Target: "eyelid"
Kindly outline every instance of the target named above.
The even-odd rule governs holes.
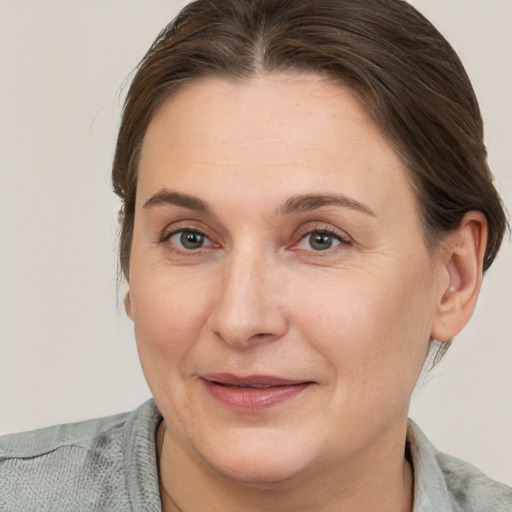
[[[353,243],[352,239],[346,232],[332,226],[333,225],[327,224],[322,223],[320,224],[308,224],[300,228],[297,233],[297,237],[301,240],[307,236],[313,233],[324,233],[332,236],[338,238],[341,242],[346,243]]]
[[[162,239],[162,241],[167,241],[174,236],[179,233],[185,232],[196,233],[202,236],[206,239],[210,241],[211,241],[211,239],[207,234],[200,230],[193,228],[195,229],[187,228],[180,228],[167,232]]]
[[[308,252],[316,255],[327,254],[354,244],[354,240],[346,232],[336,228],[329,224],[321,223],[315,224],[309,223],[300,227],[295,236],[294,241],[290,248],[291,250]],[[333,247],[324,251],[316,251],[312,249],[310,250],[298,247],[301,242],[308,236],[315,233],[326,234],[337,239],[340,243]]]
[[[221,245],[214,241],[214,237],[210,234],[209,235],[210,230],[197,226],[197,222],[184,220],[171,223],[164,228],[156,241],[158,245],[162,245],[166,246],[166,249],[177,254],[188,255],[197,255],[213,248],[215,249],[220,248]],[[187,231],[199,234],[205,238],[207,243],[204,245],[196,249],[188,249],[171,242],[170,241],[172,237],[185,231]]]
[[[189,219],[183,219],[181,220],[177,220],[165,225],[159,232],[158,238],[157,242],[160,243],[165,241],[175,234],[182,231],[188,231],[197,232],[210,239],[213,237],[209,234],[211,230],[210,230],[202,223]]]

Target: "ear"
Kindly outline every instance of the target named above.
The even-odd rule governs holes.
[[[481,286],[483,274],[483,260],[485,255],[488,233],[486,216],[478,211],[471,211],[465,215],[459,227],[443,241],[440,255],[442,267],[446,279],[440,279],[441,284],[438,293],[437,309],[432,328],[431,338],[440,341],[448,341],[461,331],[471,318],[476,305]]]
[[[130,291],[128,290],[125,295],[124,300],[124,304],[125,310],[129,318],[133,320],[132,312],[132,308]]]

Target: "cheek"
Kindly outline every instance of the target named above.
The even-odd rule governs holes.
[[[374,386],[377,374],[389,381],[408,380],[407,386],[414,385],[428,351],[431,322],[433,318],[428,279],[422,265],[406,276],[397,269],[393,271],[372,273],[356,272],[352,277],[347,275],[335,280],[327,279],[312,286],[307,286],[307,290],[295,304],[296,317],[304,336],[313,347],[324,356],[339,379],[358,378],[362,386]]]
[[[205,300],[206,293],[201,292],[189,283],[181,283],[179,278],[166,276],[159,273],[158,277],[147,275],[134,277],[131,283],[131,290],[134,326],[139,358],[145,378],[159,409],[165,412],[167,418],[173,418],[175,430],[183,433],[187,431],[187,421],[193,421],[198,409],[194,402],[194,395],[189,392],[194,380],[193,354],[202,330],[206,324],[208,306]]]
[[[137,345],[142,366],[150,387],[154,386],[160,380],[172,378],[182,372],[186,372],[187,368],[183,363],[192,349],[207,321],[207,313],[208,307],[207,294],[190,283],[182,282],[174,276],[172,279],[162,274],[155,276],[146,274],[133,277],[130,290],[134,325]]]

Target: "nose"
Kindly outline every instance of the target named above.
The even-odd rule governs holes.
[[[240,253],[234,254],[223,263],[221,271],[222,275],[216,303],[209,318],[209,327],[214,334],[233,347],[242,349],[251,346],[276,340],[284,336],[288,329],[288,323],[283,305],[282,294],[277,282],[275,264],[265,261],[264,257]]]

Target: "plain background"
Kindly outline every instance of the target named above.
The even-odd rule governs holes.
[[[110,191],[109,172],[122,101],[130,73],[159,30],[176,14],[183,1],[131,0],[102,1],[0,0],[0,434],[131,410],[150,396],[140,369],[131,326],[117,300],[115,243],[118,202]],[[472,462],[491,476],[512,485],[512,246],[508,238],[496,263],[486,277],[477,313],[439,368],[422,377],[410,414],[439,448]],[[512,202],[512,30],[512,0],[418,0],[412,3],[427,15],[456,48],[468,70],[480,100],[486,126],[486,140],[497,185],[510,209]]]

